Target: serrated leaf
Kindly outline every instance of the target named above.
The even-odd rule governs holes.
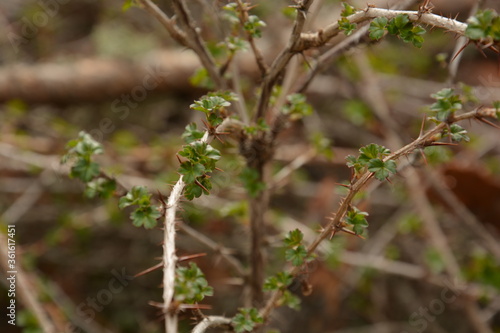
[[[346,17],[356,13],[356,9],[352,6],[345,2],[342,3],[342,4],[344,8],[341,13],[342,18],[343,17]]]
[[[102,198],[109,198],[114,192],[116,188],[116,184],[115,180],[111,179],[101,178],[96,179],[87,183],[84,193],[85,197],[92,198],[98,196]]]
[[[192,184],[187,184],[184,189],[184,193],[183,193],[186,199],[190,200],[190,201],[201,196],[203,193],[203,189],[196,184],[194,183]]]
[[[285,260],[290,262],[295,266],[301,266],[305,261],[308,258],[307,251],[303,245],[300,245],[294,248],[290,248],[285,251]]]
[[[70,176],[74,178],[77,178],[81,180],[86,183],[92,180],[92,179],[100,174],[100,168],[98,164],[87,159],[82,158],[77,160],[75,164],[71,167]]]
[[[150,202],[150,198],[151,194],[148,191],[146,187],[142,186],[134,186],[126,195],[120,198],[119,203],[119,208],[122,209],[131,205],[149,206]]]
[[[156,219],[160,217],[161,213],[157,210],[150,206],[145,207],[141,207],[132,212],[130,216],[134,226],[139,227],[144,226],[147,230],[155,227],[157,223]]]
[[[340,30],[343,30],[346,36],[348,36],[352,34],[357,27],[357,25],[356,23],[352,23],[346,18],[344,17],[340,19],[339,18],[338,22]]]
[[[239,313],[234,316],[232,320],[233,327],[236,333],[249,332],[253,331],[254,327],[258,324],[262,323],[263,319],[260,315],[257,309],[253,308],[240,308]]]
[[[397,170],[397,167],[395,162],[391,160],[385,161],[385,162],[380,159],[373,159],[369,161],[368,165],[368,169],[369,171],[374,173],[375,178],[376,178],[381,181],[385,180],[391,173],[395,174]]]
[[[358,159],[358,163],[359,161],[362,165],[366,165],[371,159],[379,158],[382,158],[389,155],[391,151],[383,146],[375,144],[373,144],[373,143],[366,146],[360,148],[360,155]]]
[[[187,144],[188,142],[188,144],[201,139],[203,137],[204,133],[204,132],[198,130],[197,127],[196,123],[191,123],[186,126],[185,129],[184,134],[183,132],[182,137]]]
[[[276,290],[285,288],[290,285],[293,281],[293,277],[290,273],[286,272],[279,272],[274,276],[270,277],[264,282],[263,289],[268,291],[272,290]]]
[[[366,229],[369,225],[365,217],[369,214],[361,211],[355,207],[354,207],[349,211],[348,211],[345,218],[345,222],[353,226],[353,230],[356,234],[361,235],[363,234],[365,227]]]
[[[387,18],[383,17],[378,17],[380,18],[376,18],[370,23],[369,34],[370,38],[377,40],[383,37],[384,33],[385,33],[388,21]]]
[[[189,161],[185,162],[183,162],[180,166],[178,170],[178,172],[184,176],[184,181],[186,184],[195,183],[193,182],[197,179],[195,178],[202,176],[205,172],[205,168],[202,164],[198,163],[193,163]]]
[[[290,231],[287,235],[284,240],[285,245],[289,247],[295,247],[301,245],[303,238],[303,234],[299,229],[295,229],[295,230]]]
[[[457,124],[452,124],[451,126],[450,124],[449,134],[447,129],[446,133],[446,135],[450,135],[453,141],[455,142],[459,142],[463,141],[467,142],[471,140],[470,139],[467,134],[467,131],[463,128]]]
[[[213,296],[213,288],[209,286],[207,281],[203,273],[196,264],[191,262],[188,268],[181,266],[176,269],[175,292],[175,299],[180,302],[188,304],[191,304],[202,301],[207,296]]]

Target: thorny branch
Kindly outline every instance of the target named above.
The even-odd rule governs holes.
[[[417,149],[432,145],[439,138],[439,134],[449,126],[449,124],[468,119],[480,119],[497,116],[495,108],[479,108],[477,109],[460,115],[456,115],[447,122],[440,123],[420,136],[415,140],[384,158],[384,162],[391,160],[396,160],[411,153]],[[321,232],[307,248],[307,254],[312,255],[324,239],[335,234],[342,229],[342,220],[349,208],[355,196],[373,177],[373,173],[367,171],[356,180],[349,186],[349,190],[347,194],[342,200],[339,207],[330,219],[328,223]],[[274,292],[260,311],[260,313],[264,319],[268,318],[282,294],[282,291],[279,290]],[[294,267],[290,272],[291,276],[296,276],[302,271],[303,267]]]

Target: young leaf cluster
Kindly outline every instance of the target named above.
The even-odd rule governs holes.
[[[184,181],[186,185],[184,189],[184,195],[189,200],[199,197],[203,194],[208,195],[212,187],[210,179],[207,174],[214,171],[216,161],[220,159],[221,156],[219,151],[207,143],[199,141],[196,141],[184,146],[182,151],[179,152],[179,155],[186,158],[186,161],[182,162],[178,170],[179,173],[184,176]]]
[[[376,18],[370,23],[369,34],[372,39],[377,40],[381,38],[385,33],[387,31],[392,34],[400,37],[404,42],[411,43],[416,47],[421,48],[424,40],[422,36],[426,31],[424,28],[411,22],[409,16],[405,14],[400,14],[390,20],[384,17]]]
[[[297,120],[312,114],[313,110],[312,106],[306,102],[306,97],[302,94],[297,93],[286,96],[287,103],[283,108],[283,113],[289,115],[292,120]]]
[[[461,99],[459,95],[454,94],[454,90],[450,88],[446,88],[430,96],[436,100],[436,102],[430,106],[430,111],[436,114],[434,118],[438,121],[443,122],[447,121],[454,113],[462,108],[462,103]]]
[[[151,205],[151,195],[148,191],[146,187],[140,186],[134,186],[126,195],[120,198],[119,203],[119,208],[122,209],[129,206],[139,206],[129,215],[132,221],[134,226],[139,227],[144,226],[147,230],[155,227],[157,223],[157,220],[161,215],[160,211],[158,210],[156,206]]]
[[[251,332],[258,324],[263,323],[263,319],[256,308],[240,308],[239,313],[235,315],[232,319],[232,324],[235,332],[238,333],[247,332]]]
[[[300,230],[296,229],[289,232],[285,238],[284,243],[286,248],[285,255],[285,259],[290,262],[291,262],[293,266],[300,266],[307,262],[311,261],[313,258],[312,256],[308,255],[307,251],[305,247],[302,243],[303,239],[303,234]]]
[[[355,13],[356,9],[348,4],[344,2],[342,4],[344,8],[341,14],[342,18],[338,20],[339,28],[344,31],[345,35],[347,36],[351,35],[353,31],[357,28],[357,24],[356,23],[352,23],[346,18],[349,16]]]
[[[368,213],[360,211],[357,207],[352,207],[347,213],[345,217],[344,222],[349,226],[351,226],[356,235],[362,235],[364,231],[368,226],[368,223],[366,219],[366,216],[368,216]]]
[[[384,161],[384,158],[390,154],[390,150],[380,145],[374,144],[370,144],[359,149],[360,154],[357,158],[351,155],[346,156],[347,166],[353,168],[356,177],[367,171],[374,173],[375,178],[382,181],[391,175],[396,173],[397,169],[396,163],[392,160]]]
[[[468,25],[465,31],[465,35],[472,40],[487,40],[500,41],[500,18],[496,11],[491,9],[487,9],[489,10],[480,11],[474,16],[470,17],[467,21]]]
[[[300,299],[295,295],[290,292],[287,288],[293,281],[293,277],[290,273],[286,272],[279,272],[274,276],[272,276],[265,280],[263,287],[265,291],[274,291],[281,290],[282,294],[281,298],[277,302],[280,306],[283,305],[289,306],[289,307],[294,309],[298,309],[300,305]]]
[[[449,136],[452,140],[454,142],[458,142],[456,143],[463,141],[467,142],[471,141],[467,134],[467,131],[459,125],[454,123],[449,126],[449,128],[445,128],[443,132],[443,137],[445,137]]]
[[[214,172],[216,162],[221,156],[220,152],[209,144],[200,140],[204,137],[204,132],[200,131],[195,123],[187,125],[182,136],[186,143],[183,148],[178,154],[186,159],[181,164],[177,171],[184,177],[186,185],[184,189],[184,195],[189,201],[199,197],[203,194],[208,195],[212,185],[208,173]],[[230,101],[235,99],[234,95],[230,93],[211,93],[204,96],[190,105],[191,109],[203,112],[206,117],[206,124],[210,133],[216,133],[216,129],[222,122],[225,116],[225,108],[231,105]]]
[[[114,192],[116,188],[116,182],[111,179],[100,177],[101,172],[99,164],[92,160],[93,155],[102,154],[103,152],[103,148],[101,144],[93,139],[91,135],[83,131],[81,131],[77,139],[71,141],[66,145],[67,153],[61,158],[61,163],[66,163],[70,160],[75,160],[70,170],[70,177],[79,179],[87,185],[84,193],[87,197],[92,198],[98,196],[105,197],[110,197]]]
[[[257,15],[249,15],[247,20],[243,24],[243,28],[251,37],[256,38],[260,38],[262,35],[262,31],[259,29],[266,26],[266,23],[260,19]],[[240,24],[239,11],[239,7],[237,3],[231,2],[223,7],[224,11],[224,18],[230,22],[234,27],[238,27]]]
[[[192,104],[190,106],[191,109],[199,111],[205,113],[207,122],[209,126],[215,128],[222,123],[226,113],[225,108],[231,105],[230,101],[237,99],[233,93],[218,92],[220,93],[210,93],[207,95],[203,96]]]
[[[193,304],[202,301],[207,296],[213,296],[213,288],[209,286],[204,274],[196,264],[191,262],[189,267],[179,267],[176,269],[175,292],[174,300],[187,304]]]

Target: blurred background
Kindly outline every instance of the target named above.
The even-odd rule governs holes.
[[[122,10],[124,0],[12,0],[0,2],[0,127],[0,223],[4,234],[7,225],[16,225],[17,264],[23,271],[25,287],[33,294],[57,332],[163,332],[160,312],[148,302],[161,302],[161,270],[135,278],[130,277],[158,263],[162,253],[162,229],[135,228],[129,220],[129,211],[119,211],[116,199],[88,199],[83,196],[84,185],[67,177],[67,167],[59,164],[66,143],[84,129],[105,146],[105,153],[97,158],[105,170],[127,186],[143,185],[166,196],[178,176],[176,155],[183,143],[181,135],[188,122],[201,120],[198,113],[189,109],[190,104],[209,90],[199,75],[200,64],[192,51],[179,47],[157,21],[139,7]],[[360,195],[358,207],[370,214],[367,240],[339,234],[321,248],[318,260],[289,288],[302,299],[301,310],[277,309],[265,332],[487,332],[500,332],[500,277],[498,243],[500,228],[500,142],[498,129],[475,121],[462,124],[472,140],[461,145],[425,148],[425,159],[419,154],[410,157],[424,197],[413,194],[407,177],[399,174],[389,182],[373,183]],[[345,165],[345,156],[356,155],[359,147],[373,142],[397,149],[387,137],[388,130],[395,132],[404,144],[418,137],[426,106],[433,102],[430,95],[450,86],[466,95],[465,111],[500,100],[500,65],[497,53],[470,45],[460,54],[455,71],[450,64],[460,40],[452,33],[424,26],[427,32],[420,50],[391,35],[379,42],[366,41],[333,57],[304,91],[314,109],[314,115],[296,122],[281,134],[273,168],[276,182],[268,216],[268,275],[283,267],[283,251],[279,245],[286,230],[303,229],[308,242],[335,209],[344,191],[336,184],[349,181],[350,171]],[[237,156],[238,142],[228,137],[224,143],[213,143],[224,155],[218,166],[226,172],[214,175],[214,190],[211,196],[185,203],[179,218],[194,230],[227,248],[247,266],[248,262],[248,207],[244,190],[237,177],[245,162]],[[242,303],[242,279],[219,256],[184,231],[178,234],[178,255],[208,254],[195,260],[216,292],[202,302],[213,307],[205,314],[233,316]],[[258,42],[268,65],[286,43],[292,23],[291,1],[253,1],[258,5],[251,11],[267,23]],[[219,9],[226,1],[197,0],[187,2],[219,64],[226,56],[217,45],[229,33]],[[433,0],[433,12],[465,22],[476,5],[500,10],[498,1]],[[250,110],[254,102],[260,77],[249,50],[238,57],[242,90]],[[337,20],[342,8],[339,1],[316,1],[310,12],[309,30],[319,29]],[[16,328],[8,324],[2,315],[1,332],[43,332],[33,313],[19,295]],[[428,220],[438,223],[443,240],[459,267],[459,277],[449,275],[449,264],[435,244]],[[343,41],[343,34],[320,50],[310,50],[301,57],[312,64],[320,53]],[[3,314],[8,303],[6,273],[2,265],[0,303]],[[196,313],[183,312],[180,332],[190,332]],[[305,161],[289,175],[278,173],[300,155]],[[298,68],[294,90],[302,86],[308,68],[306,63]],[[168,0],[158,0],[158,4],[169,16],[173,11]],[[370,1],[373,5],[388,8],[394,1]],[[383,110],[388,110],[394,125],[384,122]],[[364,9],[365,1],[349,1],[351,5]],[[313,288],[310,295],[304,296],[304,284]],[[418,3],[407,8],[417,10]]]

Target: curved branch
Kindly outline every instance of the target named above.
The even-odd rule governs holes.
[[[447,123],[442,122],[415,140],[384,158],[384,162],[390,160],[396,160],[403,156],[407,155],[419,148],[431,145],[438,138],[437,134],[441,133],[449,124],[467,119],[480,119],[488,117],[496,117],[496,110],[493,108],[479,108],[475,110],[456,116]],[[323,240],[339,231],[342,227],[342,220],[349,208],[355,196],[370,180],[374,174],[370,172],[365,172],[363,175],[350,185],[349,191],[346,196],[342,199],[340,205],[327,225],[310,245],[307,249],[308,255],[312,255]],[[282,295],[282,291],[279,290],[274,292],[264,306],[260,311],[261,316],[266,320],[271,312],[276,306],[277,302]],[[291,276],[296,276],[302,271],[303,267],[299,266],[293,268],[290,272]]]
[[[193,328],[192,333],[201,333],[205,332],[208,328],[231,324],[231,319],[229,318],[224,317],[220,316],[210,316],[205,318]]]
[[[368,7],[366,10],[359,11],[345,18],[351,23],[361,23],[374,18],[383,17],[388,19],[392,19],[399,15],[406,14],[412,22],[417,22],[441,28],[460,35],[464,35],[467,24],[453,19],[430,13],[420,13],[417,11],[408,11],[387,9]],[[339,26],[338,22],[334,22],[324,28],[312,33],[302,33],[299,40],[292,50],[295,52],[300,52],[313,47],[320,47],[336,36],[342,31]]]
[[[257,104],[257,110],[255,114],[255,121],[262,117],[263,117],[267,108],[273,87],[275,84],[280,74],[284,69],[292,57],[296,52],[295,50],[302,39],[301,34],[303,28],[305,24],[306,16],[307,12],[312,4],[313,0],[302,0],[297,7],[297,15],[292,32],[289,39],[288,44],[276,58],[272,64],[269,71],[262,84],[261,94]]]

